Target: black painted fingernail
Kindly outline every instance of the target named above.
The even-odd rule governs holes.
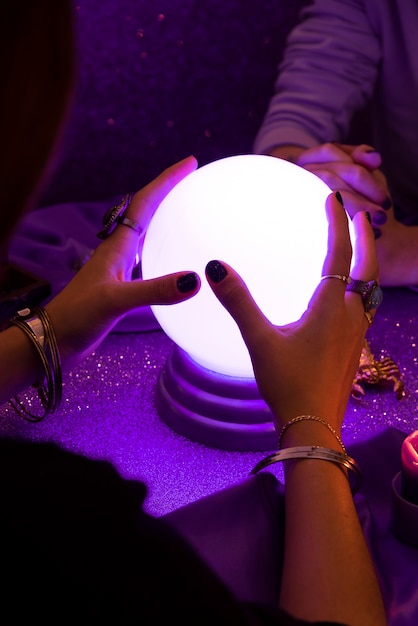
[[[339,201],[342,206],[344,206],[344,204],[342,196],[340,192],[338,190],[335,194],[336,199]]]
[[[382,235],[382,233],[380,229],[374,228],[373,229],[375,239],[379,239]]]
[[[369,211],[365,211],[365,214],[366,218],[371,225],[371,216]]]
[[[381,204],[382,208],[387,211],[388,210],[392,207],[392,202],[390,197],[387,197]]]
[[[178,290],[182,293],[187,293],[195,290],[198,284],[198,276],[193,272],[184,275],[177,279],[177,286]]]
[[[384,225],[387,221],[387,214],[383,211],[376,211],[373,217],[373,221],[375,225],[380,226]]]
[[[206,272],[209,277],[214,283],[218,283],[222,281],[227,275],[226,269],[218,260],[213,260],[207,263]]]

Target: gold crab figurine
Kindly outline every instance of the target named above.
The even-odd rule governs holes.
[[[391,384],[398,400],[402,399],[405,395],[404,385],[400,371],[398,367],[392,359],[388,357],[384,357],[379,360],[375,359],[367,340],[365,339],[356,375],[353,381],[351,394],[353,398],[359,400],[365,396],[365,390],[362,384],[366,384],[370,385],[377,384],[383,385]]]

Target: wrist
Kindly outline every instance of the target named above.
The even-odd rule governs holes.
[[[321,446],[345,452],[346,454],[346,449],[341,437],[341,428],[331,424],[320,416],[309,414],[302,414],[294,417],[285,423],[279,433],[278,447],[281,449],[288,447],[310,445]]]
[[[52,322],[55,332],[57,343],[60,353],[63,370],[67,370],[75,365],[74,360],[78,357],[80,350],[79,350],[77,334],[74,328],[74,314],[70,307],[66,306],[66,302],[71,299],[63,297],[60,293],[45,306],[45,308]]]
[[[330,432],[321,425],[313,422],[305,423],[306,422],[292,425],[283,435],[280,448],[282,449],[290,447],[312,445],[325,447],[339,451],[341,451],[342,447],[332,433]]]
[[[307,481],[311,484],[319,483],[321,489],[325,488],[328,479],[336,480],[335,485],[341,484],[341,479],[344,479],[343,485],[348,477],[350,485],[350,489],[354,495],[360,487],[362,478],[361,469],[353,458],[344,452],[320,446],[297,446],[283,449],[269,455],[260,461],[250,473],[254,474],[276,463],[283,463],[286,484],[297,475],[296,481],[302,480],[306,487]]]
[[[278,158],[280,158],[296,164],[297,160],[301,153],[305,151],[305,148],[295,145],[285,144],[287,145],[283,145],[277,146],[269,150],[269,155]]]
[[[43,369],[43,375],[34,385],[38,395],[41,411],[32,409],[32,403],[23,402],[17,395],[10,399],[10,403],[18,415],[30,422],[39,422],[51,413],[55,412],[59,407],[62,395],[62,380],[61,361],[55,333],[50,317],[44,308],[39,305],[33,312],[28,308],[20,310],[10,322],[10,326],[18,328],[26,337],[34,352],[38,357]]]

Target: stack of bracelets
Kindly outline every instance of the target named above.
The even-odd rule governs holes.
[[[292,419],[284,425],[279,435],[279,450],[269,455],[263,459],[254,467],[250,473],[254,474],[274,463],[295,459],[314,459],[330,461],[350,471],[349,480],[351,475],[355,481],[349,484],[354,495],[360,489],[362,474],[357,462],[352,457],[348,455],[346,448],[341,438],[332,426],[322,418],[314,415],[301,415]],[[335,450],[314,445],[302,446],[280,449],[284,433],[292,425],[306,420],[318,422],[325,426],[334,436],[342,449],[342,452]]]
[[[60,404],[62,396],[62,380],[61,361],[54,330],[46,310],[41,306],[32,311],[26,308],[18,311],[16,316],[10,321],[9,326],[14,325],[21,329],[28,338],[35,349],[41,360],[44,372],[44,380],[35,385],[43,411],[38,415],[29,410],[17,396],[10,400],[11,405],[18,415],[30,422],[38,422],[57,410]]]
[[[350,471],[355,480],[351,486],[353,494],[357,492],[361,483],[361,471],[355,460],[349,456],[342,440],[333,427],[321,418],[313,415],[299,415],[285,424],[279,435],[279,450],[261,460],[250,473],[254,474],[274,463],[294,459],[314,459],[330,461]],[[60,357],[54,330],[46,310],[42,307],[38,307],[32,313],[30,309],[21,309],[9,324],[18,327],[25,333],[40,357],[45,374],[44,381],[35,385],[43,410],[42,415],[37,415],[26,408],[20,399],[16,396],[9,402],[20,417],[32,422],[39,422],[58,408],[60,404],[62,395],[62,375]],[[284,433],[292,425],[307,420],[318,422],[325,426],[335,437],[343,452],[314,445],[295,447],[280,449]]]

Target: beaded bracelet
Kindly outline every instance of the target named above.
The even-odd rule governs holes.
[[[354,482],[350,484],[353,495],[358,492],[361,485],[362,474],[360,468],[355,460],[347,454],[338,452],[338,451],[318,446],[299,446],[301,447],[286,448],[271,454],[263,459],[251,470],[250,474],[255,474],[270,465],[275,463],[293,459],[316,459],[329,461],[342,466],[349,470],[354,477]]]
[[[38,422],[57,410],[60,404],[62,396],[62,375],[60,355],[54,330],[48,314],[43,307],[39,307],[32,312],[28,308],[20,310],[9,324],[16,326],[22,330],[30,341],[40,358],[44,369],[44,381],[35,385],[43,410],[42,415],[36,415],[26,408],[21,400],[16,396],[10,400],[10,404],[19,416],[28,421]]]
[[[284,434],[289,427],[294,424],[298,423],[302,421],[314,421],[318,422],[327,427],[329,431],[333,434],[336,439],[341,447],[344,453],[347,454],[346,448],[341,438],[332,426],[327,422],[323,419],[317,416],[313,415],[299,415],[288,422],[284,425],[279,434],[278,446],[279,450],[281,447],[282,441]]]

